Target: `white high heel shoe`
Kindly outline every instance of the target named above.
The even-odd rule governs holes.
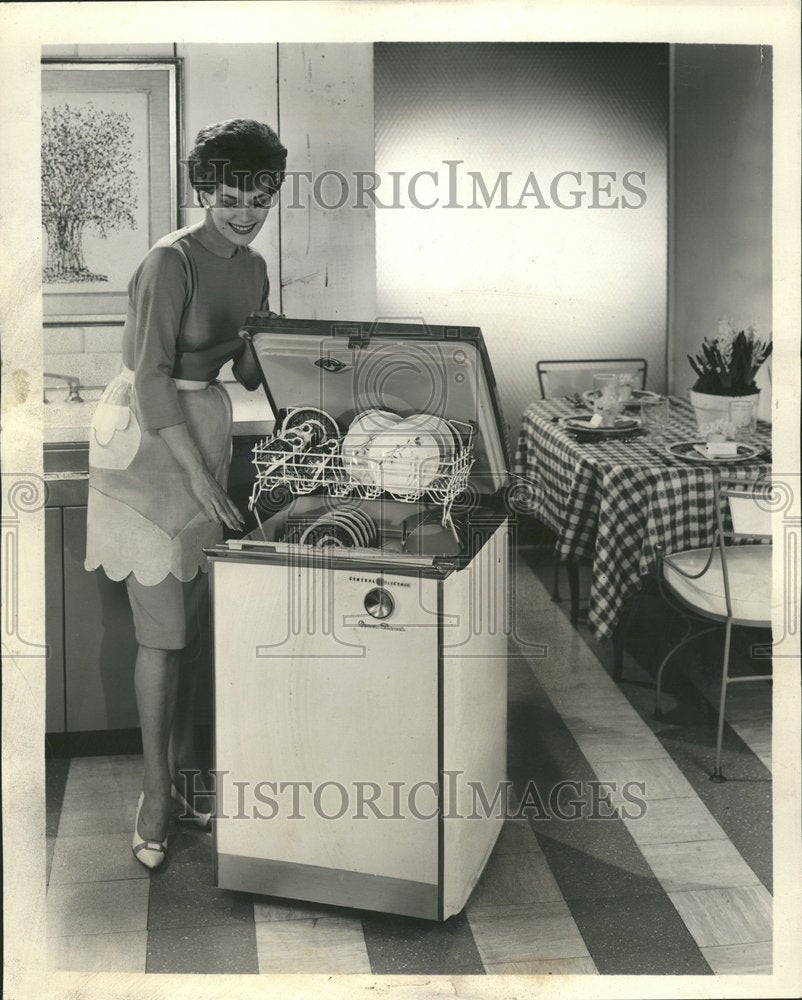
[[[211,820],[212,816],[211,812],[205,813],[195,810],[173,784],[171,787],[171,792],[172,798],[183,811],[181,818],[196,825],[205,830],[210,828]]]
[[[145,840],[139,835],[138,826],[140,814],[144,799],[144,792],[141,792],[139,799],[136,814],[135,825],[132,842],[132,850],[136,859],[146,867],[152,870],[158,868],[165,860],[169,837],[165,836],[163,842]]]

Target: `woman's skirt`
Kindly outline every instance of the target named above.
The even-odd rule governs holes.
[[[199,571],[208,572],[208,562],[203,550],[221,541],[223,528],[217,521],[210,521],[189,488],[189,480],[158,432],[141,430],[132,372],[125,369],[105,389],[94,415],[90,432],[86,570],[102,569],[112,580],[123,580],[131,574],[144,586],[155,586],[171,574],[181,581],[190,581]],[[232,412],[230,398],[219,382],[206,384],[175,380],[188,429],[207,466],[220,485],[226,488],[232,445]]]

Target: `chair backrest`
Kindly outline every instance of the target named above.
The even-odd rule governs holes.
[[[542,399],[550,399],[582,392],[593,388],[593,375],[599,373],[630,373],[636,376],[635,388],[645,389],[648,367],[646,358],[605,358],[603,359],[574,359],[538,361],[536,367],[541,395]]]
[[[732,523],[733,536],[770,537],[772,533],[771,524],[771,511],[764,485],[751,489],[742,487],[736,488],[723,484],[723,490],[728,502]]]

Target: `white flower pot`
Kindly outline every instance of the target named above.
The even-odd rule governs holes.
[[[718,420],[730,421],[730,403],[736,400],[753,399],[757,402],[759,395],[759,390],[752,394],[744,396],[727,396],[711,394],[690,390],[690,401],[695,413],[698,426],[700,430],[707,425]]]

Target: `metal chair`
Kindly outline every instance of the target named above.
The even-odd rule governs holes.
[[[772,551],[771,542],[770,483],[733,478],[717,479],[715,485],[715,537],[710,547],[666,555],[659,550],[658,585],[664,598],[686,618],[687,631],[682,640],[670,650],[659,666],[656,683],[655,719],[662,716],[661,697],[663,671],[674,654],[692,640],[724,626],[724,644],[718,718],[715,769],[711,776],[713,782],[726,781],[721,765],[723,730],[727,689],[730,684],[771,679],[770,675],[731,676],[729,672],[732,628],[736,626],[767,629],[771,627],[771,567]],[[727,499],[733,530],[725,532],[721,506]],[[694,632],[693,621],[717,623]],[[759,541],[741,544],[747,539]]]
[[[611,372],[632,373],[640,379],[640,384],[636,388],[645,389],[648,369],[647,359],[642,358],[607,358],[603,359],[592,359],[537,361],[536,369],[542,399],[551,399],[583,392],[593,388],[593,374]]]

